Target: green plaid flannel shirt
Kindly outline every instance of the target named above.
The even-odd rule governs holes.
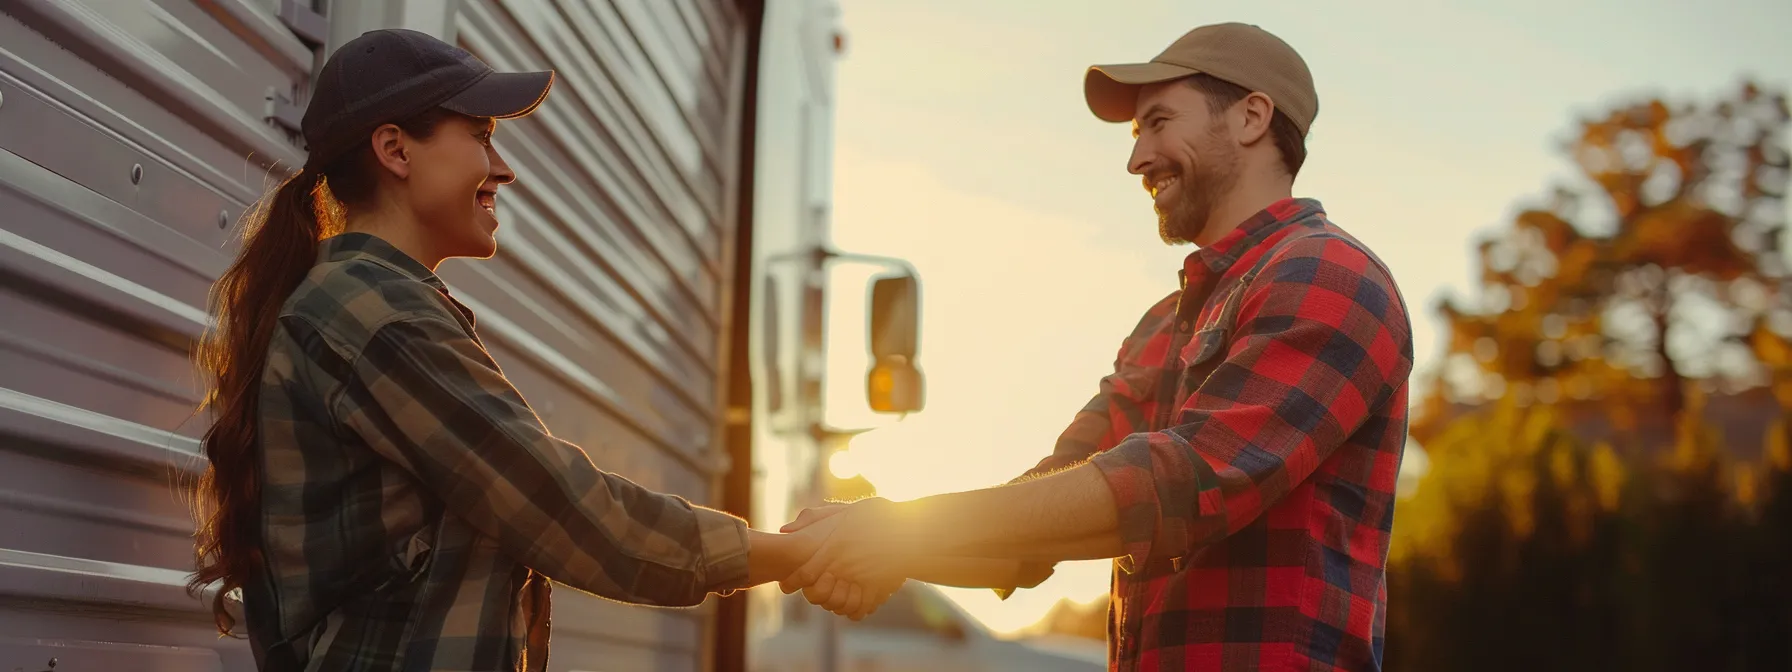
[[[545,670],[550,608],[548,579],[615,600],[664,606],[695,606],[710,592],[739,588],[747,576],[747,525],[735,517],[649,490],[595,467],[580,448],[553,437],[491,359],[475,332],[473,316],[428,269],[376,237],[352,232],[325,240],[318,263],[285,305],[272,340],[260,390],[261,556],[259,569],[243,588],[244,620],[262,670]]]

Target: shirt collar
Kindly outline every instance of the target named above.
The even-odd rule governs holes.
[[[425,266],[386,241],[373,235],[361,232],[347,232],[321,241],[319,263],[354,259],[358,258],[371,259],[412,279],[428,284],[441,293],[466,319],[467,324],[470,330],[478,323],[472,310],[455,297],[444,282]]]
[[[1272,204],[1248,218],[1235,229],[1214,243],[1196,250],[1185,258],[1184,269],[1178,273],[1184,288],[1189,279],[1210,274],[1223,274],[1244,254],[1289,224],[1324,212],[1318,200],[1306,198],[1285,198]]]
[[[319,263],[343,261],[355,258],[371,258],[413,279],[429,284],[446,293],[448,288],[432,271],[416,260],[381,238],[362,232],[347,232],[323,240],[320,245]]]

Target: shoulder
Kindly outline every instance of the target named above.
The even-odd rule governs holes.
[[[1319,222],[1314,224],[1292,227],[1287,233],[1259,246],[1269,258],[1263,259],[1264,273],[1287,274],[1306,269],[1316,272],[1323,268],[1356,276],[1372,277],[1392,283],[1392,277],[1380,261],[1366,245],[1348,233],[1327,222]]]
[[[357,258],[319,264],[312,269],[283,308],[282,317],[287,320],[296,320],[318,331],[330,344],[352,360],[384,326],[408,321],[439,320],[456,325],[452,304],[437,288],[376,260]]]
[[[1317,299],[1343,304],[1355,303],[1386,322],[1399,324],[1404,331],[1409,318],[1406,307],[1391,271],[1364,243],[1329,222],[1323,221],[1292,228],[1287,234],[1262,246],[1264,258],[1253,260],[1253,264],[1262,263],[1249,293],[1297,296],[1307,303]]]

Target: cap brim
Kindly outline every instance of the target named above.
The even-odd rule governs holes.
[[[553,71],[515,73],[493,72],[441,104],[443,108],[471,116],[509,119],[524,116],[534,111],[546,99],[555,77]]]
[[[1145,85],[1174,80],[1200,73],[1195,69],[1158,62],[1135,64],[1099,65],[1090,67],[1085,76],[1085,97],[1090,110],[1100,119],[1111,122],[1126,122],[1134,118],[1139,89]]]

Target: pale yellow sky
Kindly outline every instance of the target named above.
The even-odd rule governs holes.
[[[1694,7],[1635,8],[1632,2],[1248,2],[954,0],[843,0],[848,47],[838,72],[834,239],[841,249],[909,258],[923,276],[922,365],[928,376],[928,409],[897,424],[863,412],[864,324],[851,318],[832,320],[829,395],[833,425],[882,427],[855,439],[848,462],[895,500],[986,486],[1010,479],[1048,453],[1059,431],[1091,393],[1141,311],[1175,286],[1175,271],[1191,248],[1169,248],[1158,241],[1148,198],[1124,168],[1131,141],[1127,127],[1096,122],[1081,100],[1081,73],[1090,63],[1144,61],[1195,24],[1234,20],[1256,23],[1290,41],[1313,69],[1322,103],[1296,193],[1321,199],[1336,222],[1369,244],[1390,265],[1414,313],[1420,367],[1429,366],[1441,344],[1430,308],[1445,289],[1470,287],[1472,237],[1498,224],[1567,168],[1555,148],[1578,113],[1593,111],[1619,94],[1714,95],[1750,73],[1779,88],[1792,83],[1792,2],[1731,0]],[[991,628],[1007,632],[1032,623],[1059,597],[1088,600],[1107,591],[1108,564],[1070,563],[1042,586],[1001,603],[986,591],[946,591]],[[836,315],[863,315],[861,286],[871,269],[847,269],[836,275]]]

